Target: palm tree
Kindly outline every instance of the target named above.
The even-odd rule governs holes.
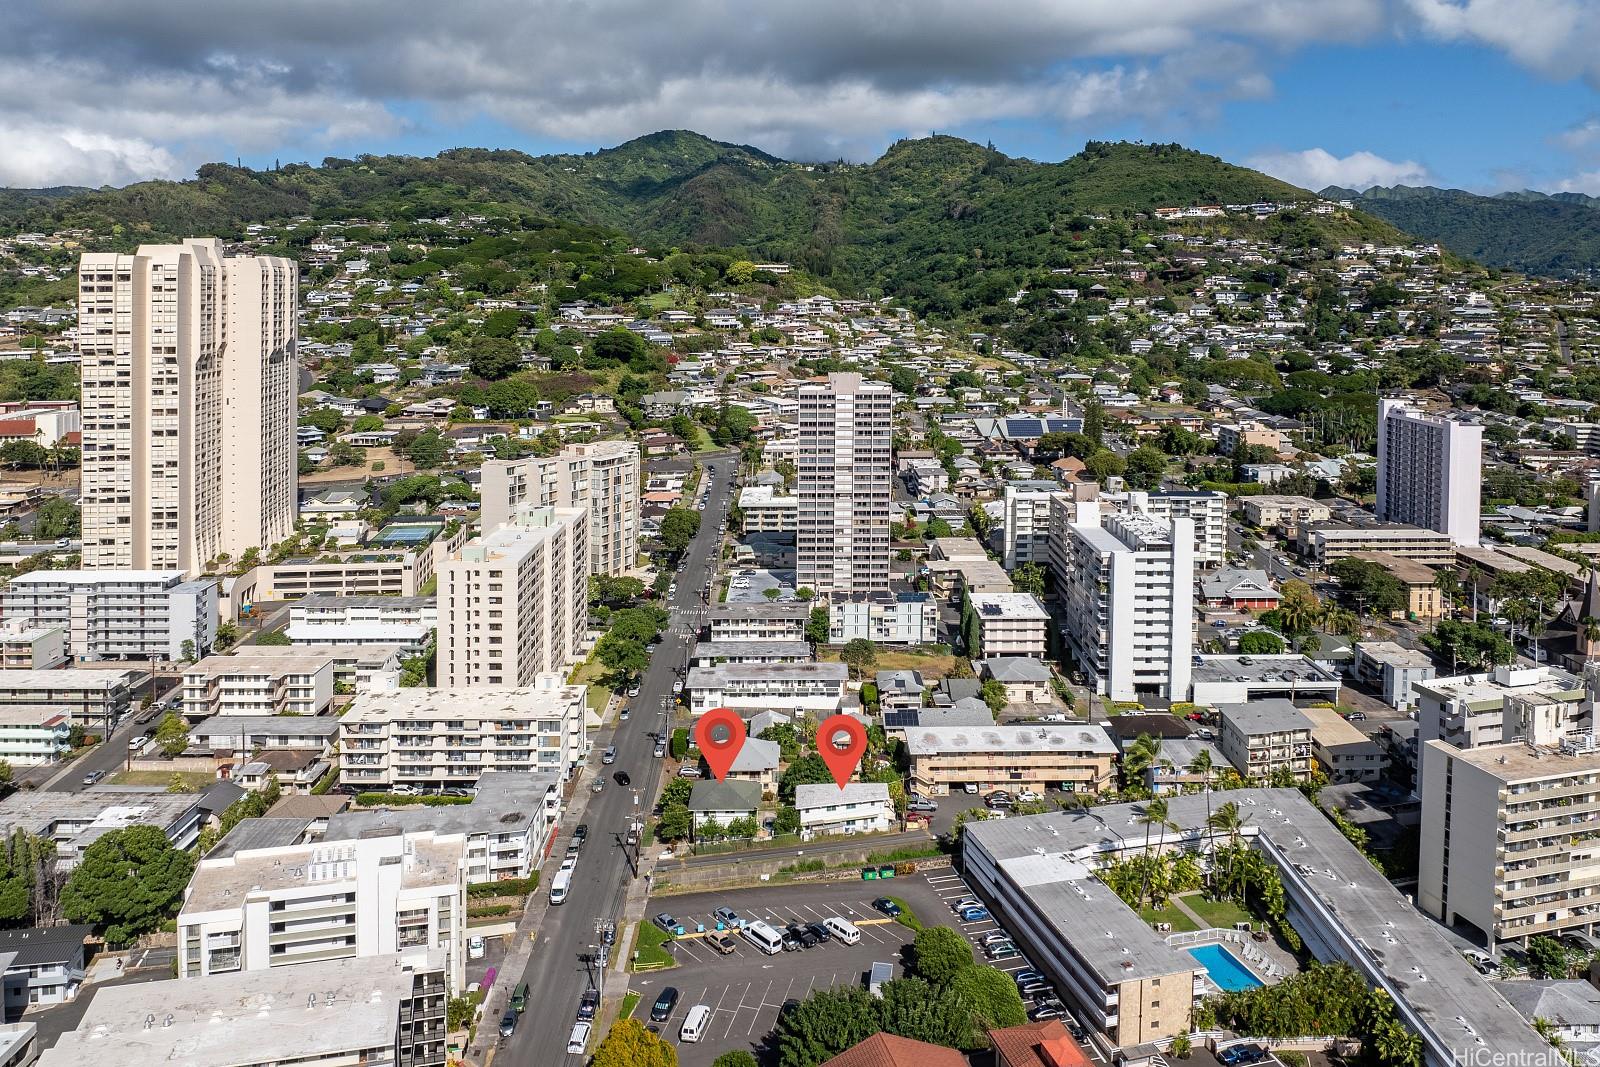
[[[1467,569],[1466,578],[1472,589],[1471,610],[1471,621],[1476,623],[1478,616],[1478,590],[1482,575],[1478,563],[1471,563]]]
[[[1162,745],[1161,740],[1148,734],[1140,734],[1129,747],[1123,758],[1124,787],[1140,780],[1145,771],[1155,764],[1159,758]]]
[[[1579,621],[1580,632],[1585,642],[1584,654],[1586,659],[1592,656],[1596,644],[1600,642],[1600,619],[1585,615]]]
[[[1232,856],[1231,847],[1235,842],[1237,835],[1242,828],[1242,819],[1237,802],[1229,801],[1218,808],[1208,816],[1207,825],[1212,832],[1224,832],[1228,837],[1230,848],[1229,869],[1224,881],[1231,884],[1232,870]]]
[[[1177,826],[1170,818],[1169,808],[1166,800],[1158,797],[1145,802],[1136,820],[1144,826],[1146,831],[1144,865],[1144,883],[1140,899],[1142,904],[1149,888],[1151,860],[1150,856],[1151,842],[1151,828],[1158,826],[1165,830],[1170,828],[1176,830]]]
[[[1441,595],[1442,605],[1445,611],[1453,615],[1456,601],[1460,593],[1460,582],[1457,573],[1453,570],[1446,568],[1439,571],[1435,576],[1434,585]]]
[[[1213,813],[1211,795],[1210,778],[1213,768],[1213,761],[1210,750],[1202,747],[1185,768],[1189,774],[1202,776],[1202,785],[1207,801],[1207,826],[1210,826]],[[1210,889],[1210,864],[1207,868],[1207,888]]]

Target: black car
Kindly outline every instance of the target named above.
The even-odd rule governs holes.
[[[577,1011],[577,1019],[583,1021],[592,1020],[595,1016],[599,1001],[599,993],[593,989],[588,989],[582,995]]]
[[[631,783],[631,778],[625,771],[618,771],[613,774],[613,779],[619,786],[628,787]]]
[[[650,1019],[655,1022],[663,1022],[671,1015],[680,997],[679,991],[675,987],[669,986],[662,989],[651,1009]]]
[[[513,1010],[508,1010],[501,1018],[498,1030],[499,1035],[504,1038],[510,1037],[514,1034],[519,1018],[518,1013]]]
[[[884,897],[875,899],[872,903],[872,906],[881,913],[890,918],[895,918],[900,915],[902,910],[898,904],[890,898]]]
[[[805,929],[818,939],[818,943],[831,941],[833,935],[829,929],[821,922],[813,922],[806,924]]]
[[[580,823],[575,829],[573,833],[573,839],[578,842],[582,842],[586,841],[588,835],[589,829],[586,823]]]

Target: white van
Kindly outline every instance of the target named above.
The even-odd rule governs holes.
[[[679,1039],[682,1043],[694,1043],[699,1041],[710,1018],[712,1009],[708,1005],[702,1004],[697,1004],[690,1009],[680,1029]]]
[[[777,931],[763,921],[757,920],[747,924],[742,931],[743,936],[762,952],[768,955],[780,954],[783,950],[783,941]]]
[[[549,896],[551,905],[561,905],[567,897],[573,872],[571,868],[564,868],[559,871],[551,882]]]
[[[860,942],[862,937],[861,933],[855,925],[841,917],[831,916],[824,919],[822,925],[838,940],[846,945],[854,945]]]
[[[585,1053],[591,1030],[591,1023],[586,1021],[580,1021],[575,1023],[569,1037],[567,1045],[567,1054],[580,1055]]]

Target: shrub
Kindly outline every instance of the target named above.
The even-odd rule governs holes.
[[[466,891],[469,898],[487,898],[511,896],[523,896],[532,892],[538,887],[539,873],[536,869],[530,877],[469,884]]]

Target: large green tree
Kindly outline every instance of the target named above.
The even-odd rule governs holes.
[[[815,1067],[881,1030],[878,1000],[861,986],[849,985],[820,990],[780,1016],[775,1030],[778,1067]]]
[[[678,1059],[674,1047],[655,1033],[651,1033],[639,1020],[628,1018],[617,1021],[597,1048],[591,1063],[592,1067],[677,1067]]]
[[[675,554],[683,552],[692,541],[700,529],[701,517],[697,511],[682,507],[675,507],[668,510],[662,519],[660,526],[660,539],[668,551]]]
[[[88,847],[66,883],[61,900],[64,913],[71,921],[103,926],[107,942],[119,946],[155,928],[176,909],[196,862],[191,853],[174,848],[160,827],[137,825],[109,832]]]
[[[974,1025],[979,1028],[1001,1028],[1020,1025],[1027,1021],[1026,1010],[1015,983],[1009,974],[991,966],[976,965],[962,969],[950,980],[949,987],[958,994],[972,1013]]]
[[[946,984],[964,969],[975,964],[971,944],[955,930],[945,926],[929,926],[918,932],[912,945],[912,968],[917,975],[936,985]]]

